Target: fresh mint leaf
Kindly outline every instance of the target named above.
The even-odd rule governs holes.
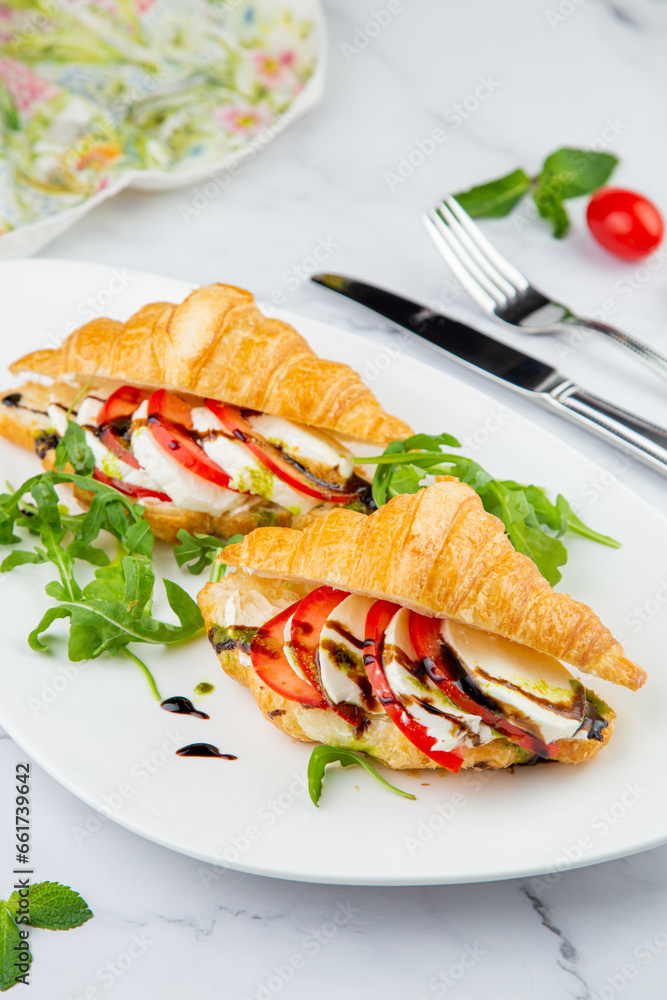
[[[6,991],[16,985],[16,976],[23,974],[14,964],[17,960],[18,951],[25,942],[22,938],[19,929],[5,903],[0,900],[0,992]],[[27,965],[31,965],[32,957],[28,951]]]
[[[560,198],[564,200],[592,193],[605,184],[619,161],[613,154],[577,148],[564,147],[549,155],[545,160],[540,174],[537,179],[538,188],[545,179],[549,179],[549,186],[558,188]]]
[[[558,239],[563,238],[568,232],[570,225],[570,221],[557,186],[551,178],[547,177],[536,186],[533,197],[541,217],[552,222],[553,236]]]
[[[319,806],[324,776],[327,765],[338,761],[344,767],[355,765],[360,765],[382,785],[389,790],[406,798],[415,799],[415,795],[398,788],[386,781],[370,763],[365,754],[341,748],[324,745],[319,745],[313,749],[308,766],[308,784],[310,797],[315,806]]]
[[[65,930],[78,927],[93,917],[93,913],[79,894],[69,887],[56,882],[43,882],[30,885],[29,900],[29,924],[33,927],[54,930]],[[20,900],[17,892],[13,892],[6,904],[14,917],[18,909]]]
[[[82,475],[90,475],[95,467],[95,459],[92,451],[86,442],[84,429],[75,421],[68,419],[66,433],[59,441],[55,451],[54,468],[58,471],[63,471],[69,462],[75,472]]]
[[[565,147],[547,157],[536,182],[533,196],[541,217],[552,221],[555,238],[562,238],[569,229],[569,219],[563,204],[564,200],[589,194],[601,187],[607,181],[619,160],[611,154]]]
[[[496,180],[473,187],[468,190],[455,195],[457,201],[471,217],[476,218],[486,217],[491,218],[503,217],[509,214],[515,206],[530,189],[531,181],[523,169],[520,168]]]

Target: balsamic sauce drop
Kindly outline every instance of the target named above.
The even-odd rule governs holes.
[[[182,696],[176,696],[168,698],[161,702],[161,706],[164,710],[178,714],[188,715],[202,719],[210,719],[209,715],[195,708],[191,701],[187,698]]]
[[[237,760],[237,756],[230,754],[224,754],[219,752],[218,748],[211,744],[205,743],[194,743],[175,751],[177,755],[185,757],[215,757],[230,760]]]

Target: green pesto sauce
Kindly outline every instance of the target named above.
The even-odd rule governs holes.
[[[236,477],[235,488],[241,492],[252,493],[271,501],[274,487],[274,476],[268,468],[262,467],[251,467],[246,469]]]
[[[214,689],[214,685],[208,682],[204,681],[197,684],[194,689],[195,694],[200,695],[206,695],[211,693]]]
[[[277,526],[281,525],[280,511],[268,510],[264,509],[256,512],[255,517],[258,527]]]
[[[217,652],[234,647],[238,643],[246,646],[250,645],[258,628],[235,626],[228,627],[224,626],[213,625],[209,631],[209,639]]]
[[[603,718],[608,719],[610,718],[612,711],[610,707],[607,703],[593,692],[587,689],[586,690],[587,701],[592,705]]]
[[[110,452],[105,455],[101,462],[102,471],[110,478],[122,480],[123,473],[121,468],[121,464],[118,458],[112,453]]]

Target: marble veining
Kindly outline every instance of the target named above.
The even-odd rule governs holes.
[[[321,239],[331,248],[317,267],[365,278],[429,303],[444,302],[447,311],[555,364],[593,390],[665,424],[664,384],[608,346],[591,339],[548,340],[497,329],[457,289],[422,231],[418,214],[441,196],[521,166],[536,171],[544,155],[562,144],[590,144],[600,137],[609,119],[617,126],[608,148],[622,158],[616,182],[640,189],[667,208],[665,179],[664,46],[667,6],[654,0],[517,0],[505,5],[493,0],[400,0],[379,33],[365,31],[375,12],[390,8],[386,1],[326,0],[330,48],[328,88],[321,106],[278,138],[186,223],[181,206],[192,204],[196,189],[153,196],[129,191],[104,204],[43,252],[45,256],[79,259],[155,271],[198,282],[220,280],[249,287],[265,302],[278,289],[284,306],[361,333],[384,348],[398,336],[388,324],[308,282],[308,260]],[[410,1000],[492,997],[496,1000],[654,1000],[663,996],[667,962],[667,847],[592,868],[564,872],[552,885],[539,886],[534,879],[463,886],[391,889],[298,884],[222,871],[144,841],[109,821],[84,838],[74,836],[92,812],[36,766],[33,786],[35,878],[65,881],[83,894],[97,916],[81,929],[65,934],[34,931],[31,1000],[143,1000],[147,997],[207,1000],[337,1000],[341,996]],[[611,301],[614,321],[666,351],[665,311],[667,271],[661,264],[647,277],[636,267],[608,257],[585,236],[582,204],[572,203],[573,234],[560,244],[529,213],[487,224],[499,247],[541,287],[592,314]],[[571,442],[663,510],[665,481],[567,424],[498,388],[496,397]],[[0,732],[0,802],[11,799],[14,765],[26,754]],[[481,77],[498,80],[498,88],[457,126],[446,113],[470,95]],[[447,137],[394,187],[387,177],[438,127]],[[0,829],[1,895],[10,890],[11,831],[6,808]],[[442,363],[429,349],[414,344],[403,349],[433,364]],[[489,391],[488,384],[461,369],[461,379]],[[479,851],[493,831],[479,830]]]

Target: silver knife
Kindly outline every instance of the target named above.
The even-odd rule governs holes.
[[[546,363],[505,344],[471,327],[383,289],[339,275],[331,274],[315,274],[312,280],[345,296],[378,313],[471,369],[515,390],[591,431],[604,440],[626,451],[662,474],[667,476],[667,430],[630,413],[587,391]]]

